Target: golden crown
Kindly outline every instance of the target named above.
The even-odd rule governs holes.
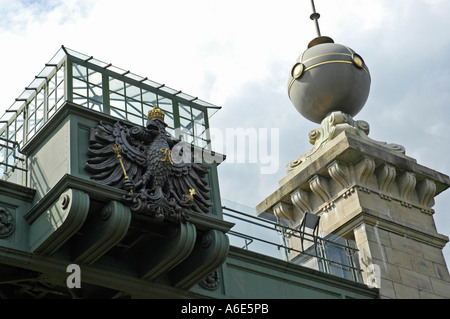
[[[155,118],[159,118],[163,120],[164,120],[165,113],[157,106],[155,104],[153,107],[153,110],[150,110],[148,113],[147,119],[149,120]]]

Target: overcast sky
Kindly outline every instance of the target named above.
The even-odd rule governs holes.
[[[250,0],[207,1],[67,0],[63,1],[15,0],[0,0],[0,70],[0,115],[10,106],[62,45],[116,66],[223,107],[211,120],[211,126],[219,128],[274,128],[279,130],[279,168],[272,174],[261,174],[262,162],[249,164],[223,163],[219,168],[221,193],[224,198],[253,207],[277,189],[279,180],[285,176],[285,165],[311,149],[307,133],[318,125],[303,118],[290,103],[287,93],[288,74],[297,57],[305,50],[309,41],[316,36],[314,25],[310,19],[311,9],[309,0],[254,1]],[[316,9],[321,14],[320,25],[322,34],[350,47],[361,55],[369,67],[372,78],[371,93],[365,107],[355,118],[370,123],[370,137],[376,140],[404,145],[407,155],[416,158],[418,163],[448,175],[450,171],[450,104],[450,70],[448,64],[450,57],[450,0],[316,0]],[[436,197],[435,216],[438,232],[450,236],[450,189]],[[450,261],[449,243],[445,248],[446,260]]]

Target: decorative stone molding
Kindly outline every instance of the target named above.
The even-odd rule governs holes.
[[[394,167],[388,164],[384,164],[378,169],[376,174],[381,197],[387,200],[391,200],[391,188],[394,183],[396,175],[396,171]]]
[[[298,189],[289,195],[293,204],[302,212],[312,212],[313,210],[310,200],[310,196],[309,192],[299,189]]]
[[[331,200],[331,196],[329,191],[328,188],[328,183],[327,179],[318,175],[314,175],[309,181],[309,185],[311,189],[312,192],[317,196],[324,202],[328,202]]]
[[[375,163],[374,159],[370,158],[371,157],[364,156],[355,166],[356,179],[360,185],[363,191],[370,193],[370,190],[367,188],[370,177],[372,176],[375,170]]]
[[[410,196],[416,185],[416,178],[414,173],[405,171],[398,178],[397,184],[399,189],[399,193],[401,201],[401,204],[406,207],[411,208],[412,206],[410,203]]]
[[[288,173],[293,170],[319,151],[323,146],[332,140],[341,133],[345,131],[345,132],[359,136],[368,142],[387,149],[393,152],[404,155],[405,153],[405,148],[400,145],[391,143],[376,141],[368,137],[370,130],[369,124],[365,121],[360,120],[356,121],[349,115],[338,111],[332,113],[322,121],[320,127],[314,129],[309,132],[308,136],[309,142],[314,146],[311,150],[288,164],[286,168]]]
[[[434,204],[434,197],[436,190],[436,186],[434,182],[428,179],[424,179],[424,180],[420,182],[417,188],[417,191],[420,205],[424,206],[425,207],[432,207]],[[422,212],[426,212],[429,210],[423,209]]]
[[[282,202],[281,202],[276,205],[275,205],[273,209],[273,213],[278,219],[282,219],[290,221],[296,223],[294,222],[299,222],[301,218],[301,216],[297,216],[294,212],[291,206]],[[304,211],[301,212],[304,213]]]
[[[330,210],[334,207],[334,202],[332,201],[332,197],[329,190],[328,180],[325,178],[318,175],[314,175],[309,181],[309,185],[313,193],[321,199],[325,204],[323,208],[322,209],[323,212],[326,212]]]
[[[328,166],[328,172],[333,180],[337,182],[343,188],[348,188],[351,186],[351,182],[348,169],[347,166],[343,164],[336,161],[334,161],[329,165]]]
[[[14,217],[6,208],[0,207],[0,238],[6,238],[8,237],[14,232],[15,228],[15,221]]]

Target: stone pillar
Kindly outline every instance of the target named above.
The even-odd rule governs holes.
[[[364,283],[380,288],[380,298],[450,298],[450,278],[447,266],[442,253],[442,249],[448,241],[448,237],[437,232],[433,217],[434,197],[450,186],[450,177],[418,164],[416,160],[405,155],[405,149],[399,145],[375,141],[368,137],[369,125],[364,121],[355,121],[352,117],[341,112],[334,112],[325,118],[317,129],[312,130],[309,135],[310,142],[314,145],[310,151],[287,165],[287,174],[280,182],[279,189],[257,206],[258,211],[275,214],[280,211],[280,203],[283,203],[283,217],[289,219],[295,224],[300,223],[304,211],[320,215],[320,229],[322,233],[332,233],[355,241],[359,251],[359,259],[363,272]]]

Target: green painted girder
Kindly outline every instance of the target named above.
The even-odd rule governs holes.
[[[100,211],[91,213],[92,217],[88,219],[82,229],[83,236],[73,243],[71,250],[71,254],[75,263],[92,264],[99,259],[122,240],[127,233],[131,220],[131,213],[128,207],[117,201],[111,201]]]
[[[172,238],[160,238],[153,240],[146,253],[140,260],[138,272],[139,277],[147,279],[152,281],[160,278],[187,258],[192,252],[196,241],[197,233],[195,225],[188,223],[182,223],[177,226],[176,235]]]
[[[31,218],[29,214],[24,217],[29,221],[28,243],[31,251],[43,255],[52,255],[83,226],[88,214],[90,202],[89,195],[81,191],[74,189],[67,189],[48,207],[42,207],[40,214]]]
[[[198,238],[192,254],[182,263],[171,271],[169,275],[172,285],[175,287],[183,289],[188,289],[192,287],[216,269],[225,262],[229,248],[229,239],[223,232],[213,229],[211,229]]]

